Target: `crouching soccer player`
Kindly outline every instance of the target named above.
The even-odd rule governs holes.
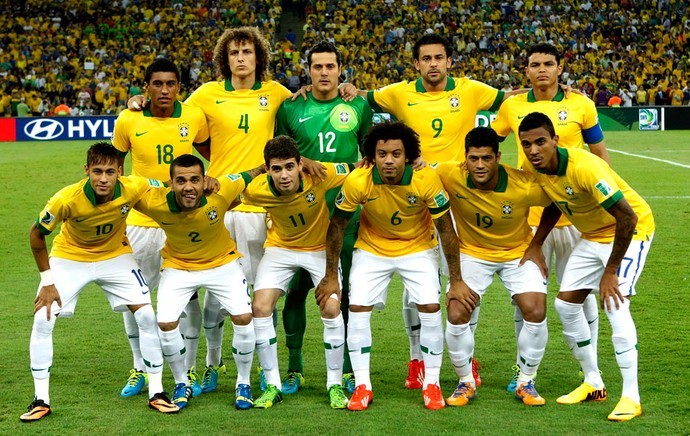
[[[121,177],[121,168],[118,164],[118,150],[106,143],[96,143],[88,149],[85,169],[86,179],[62,189],[52,197],[31,229],[30,242],[34,257],[42,278],[34,306],[34,318],[30,344],[31,369],[35,387],[35,399],[20,419],[25,422],[36,421],[51,413],[49,390],[49,380],[53,357],[52,335],[57,317],[69,317],[73,315],[80,292],[88,283],[97,282],[103,289],[113,310],[121,312],[129,310],[133,313],[139,329],[141,348],[149,381],[149,406],[163,413],[176,413],[180,408],[171,402],[163,391],[162,382],[163,359],[148,288],[132,255],[132,251],[125,234],[126,220],[130,209],[151,187],[152,182],[140,177]],[[55,237],[49,258],[44,237],[56,229],[63,222],[59,235]]]

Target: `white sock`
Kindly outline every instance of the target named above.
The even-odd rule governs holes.
[[[148,386],[149,398],[152,398],[156,394],[164,391],[162,384],[162,379],[163,371],[156,373],[150,373],[152,372],[147,373],[148,381]]]
[[[604,388],[604,384],[600,374],[597,362],[597,355],[591,344],[590,331],[583,312],[582,304],[571,303],[555,298],[554,306],[561,320],[564,337],[574,356],[578,361],[585,375],[585,382],[598,389]]]
[[[423,356],[425,371],[425,377],[422,389],[426,389],[428,385],[433,384],[439,385],[440,371],[442,363],[444,344],[444,337],[442,323],[442,316],[440,310],[433,313],[426,313],[420,312],[419,315],[421,323],[420,344]]]
[[[472,358],[475,344],[474,335],[468,323],[455,325],[447,321],[446,326],[446,331],[445,335],[448,348],[448,352],[456,373],[461,382],[471,382],[473,386],[475,382],[472,373]]]
[[[589,326],[592,346],[596,353],[598,350],[599,319],[599,302],[597,296],[591,292],[586,298],[583,305],[584,314]]]
[[[174,376],[175,384],[185,383],[185,385],[190,385],[186,374],[187,369],[185,368],[184,355],[186,352],[183,339],[180,333],[179,327],[178,327],[170,331],[164,331],[159,328],[159,335],[163,354]]]
[[[612,340],[617,362],[621,372],[623,382],[622,395],[627,397],[640,404],[640,398],[638,384],[638,356],[636,328],[630,312],[630,301],[624,298],[625,301],[617,311],[612,300],[611,304],[614,308],[611,312],[605,311],[610,322],[612,330]]]
[[[278,361],[277,350],[277,343],[276,332],[273,323],[273,316],[263,318],[255,317],[253,321],[255,329],[256,341],[256,351],[266,379],[266,384],[272,384],[281,390],[281,384]]]
[[[548,331],[546,318],[541,323],[535,323],[524,320],[522,330],[518,339],[518,350],[520,357],[519,361],[520,369],[520,374],[518,380],[518,384],[529,382],[535,377],[539,366],[543,358],[548,338]]]
[[[49,386],[50,377],[48,377],[41,379],[34,378],[35,395],[36,399],[42,399],[46,404],[50,405]]]
[[[478,320],[480,312],[480,308],[481,306],[479,302],[475,308],[472,313],[470,318],[469,325],[473,333],[477,331],[476,330],[478,325]]]
[[[343,318],[340,312],[337,317],[332,319],[321,318],[324,324],[323,339],[325,351],[327,370],[327,391],[332,385],[342,385],[342,364],[344,355],[345,329]]]
[[[184,310],[185,316],[181,317],[179,326],[185,345],[187,351],[185,357],[185,366],[189,369],[196,366],[197,357],[201,326],[201,310],[198,298],[194,298],[188,302]]]
[[[157,326],[155,313],[151,305],[147,304],[136,311],[133,315],[138,326],[139,332],[140,342],[142,346],[143,359],[148,376],[149,398],[155,394],[164,391],[162,384],[162,375],[158,377],[151,375],[162,374],[164,361],[162,353],[162,349]]]
[[[124,326],[132,352],[133,360],[133,368],[140,371],[144,371],[145,367],[142,357],[139,339],[139,328],[131,311],[125,311],[123,315]]]
[[[372,312],[354,312],[350,311],[347,329],[347,343],[351,362],[355,378],[356,385],[364,384],[368,390],[372,390],[370,375],[370,360],[372,343],[372,339],[370,322]]]
[[[47,309],[44,307],[34,314],[34,318],[30,341],[30,366],[34,381],[35,395],[37,399],[42,399],[46,404],[50,404],[49,389],[49,383],[50,371],[53,361],[53,347],[52,334],[57,316],[52,315],[50,321],[46,320]]]
[[[520,309],[516,302],[514,300],[510,300],[514,307],[514,325],[517,348],[516,362],[519,366],[520,360],[519,343],[519,339],[521,331],[523,327],[524,318]]]
[[[250,377],[256,341],[255,327],[253,321],[246,325],[237,325],[233,323],[233,332],[234,330],[232,345],[233,356],[237,367],[237,374],[236,387],[240,384],[250,384]]]
[[[220,303],[207,292],[205,296],[203,313],[204,325],[204,329],[207,345],[206,366],[216,366],[220,365],[222,353],[222,344],[224,325],[224,317],[220,315],[221,308]]]
[[[420,344],[420,332],[421,326],[418,311],[416,305],[408,300],[409,294],[405,288],[403,291],[403,301],[402,314],[404,323],[410,346],[410,360],[417,360],[421,361],[423,359]]]

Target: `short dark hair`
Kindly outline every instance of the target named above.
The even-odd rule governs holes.
[[[494,154],[498,154],[499,148],[499,143],[498,136],[494,130],[488,127],[480,127],[482,126],[473,128],[466,136],[465,141],[465,154],[472,148],[491,147]]]
[[[152,62],[145,70],[144,82],[148,85],[154,72],[170,72],[174,73],[178,82],[179,82],[180,78],[180,74],[179,69],[176,64],[167,58],[159,57]]]
[[[246,42],[251,42],[254,46],[256,61],[256,80],[262,82],[268,80],[269,74],[269,66],[270,46],[268,41],[260,32],[256,27],[245,26],[236,28],[226,29],[217,42],[214,49],[213,60],[215,67],[224,79],[232,79],[232,73],[229,64],[229,45],[231,41],[235,41],[239,43]]]
[[[523,118],[519,126],[518,130],[518,134],[526,131],[533,130],[539,128],[544,128],[549,134],[551,138],[554,138],[556,134],[555,133],[554,125],[548,116],[542,113],[538,112],[532,112]]]
[[[371,163],[375,162],[376,150],[376,146],[379,140],[384,141],[398,139],[403,142],[406,161],[411,162],[415,160],[421,155],[419,135],[410,127],[405,124],[401,121],[386,121],[373,125],[366,134],[362,144],[363,155],[366,156]]]
[[[287,159],[294,158],[299,163],[301,158],[297,142],[291,137],[284,135],[279,135],[269,140],[266,144],[264,150],[264,158],[266,166],[270,166],[270,159]]]
[[[96,142],[87,151],[86,165],[91,166],[101,164],[108,164],[114,162],[118,163],[119,154],[118,150],[111,144],[107,142]]]
[[[562,57],[560,50],[552,44],[548,43],[538,43],[532,45],[527,48],[526,55],[526,62],[529,63],[529,57],[536,53],[545,54],[554,56],[557,64],[560,64]]]
[[[413,58],[418,60],[419,58],[420,47],[424,45],[431,45],[440,44],[444,47],[447,57],[451,57],[453,52],[453,48],[449,40],[443,36],[436,34],[432,33],[430,34],[426,34],[419,38],[415,43],[413,49]]]
[[[183,154],[174,159],[170,165],[170,169],[169,170],[170,174],[170,178],[172,179],[175,168],[180,167],[185,168],[189,168],[197,166],[201,168],[201,173],[204,174],[205,172],[204,165],[201,159],[193,155],[189,154]]]
[[[308,59],[308,66],[311,67],[312,61],[312,55],[315,53],[335,53],[336,57],[336,62],[339,67],[342,65],[342,55],[336,46],[332,43],[324,40],[319,42],[315,45],[309,50]]]

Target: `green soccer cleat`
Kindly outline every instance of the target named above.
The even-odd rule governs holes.
[[[202,388],[199,383],[199,379],[198,375],[195,370],[194,365],[187,373],[187,378],[189,382],[192,389],[192,396],[195,397],[199,396],[203,392]]]
[[[343,409],[347,408],[349,401],[344,392],[344,388],[340,385],[334,385],[329,388],[328,393],[331,408],[336,409]]]
[[[217,389],[218,383],[219,375],[226,372],[226,366],[222,363],[218,366],[207,366],[202,376],[201,392],[206,393],[211,392]]]
[[[282,396],[281,392],[275,385],[269,384],[267,388],[259,398],[254,401],[254,408],[269,408],[278,403],[282,401]]]
[[[519,377],[520,373],[520,369],[519,365],[516,364],[511,367],[511,369],[513,372],[511,380],[507,386],[506,391],[508,392],[515,393],[517,388],[517,381]]]
[[[131,369],[127,382],[124,388],[122,389],[121,394],[122,397],[130,397],[138,395],[142,390],[145,386],[147,382],[147,375],[144,371],[140,371],[135,369]]]
[[[296,371],[289,370],[286,379],[282,383],[282,392],[285,394],[292,394],[296,393],[304,382],[304,377],[300,372]]]

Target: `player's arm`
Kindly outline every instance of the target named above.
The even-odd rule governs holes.
[[[241,173],[242,177],[245,182],[245,189],[254,178],[262,174],[266,173],[266,168],[264,164],[262,164],[255,168]],[[232,209],[242,203],[240,197],[235,197],[232,201],[228,209],[228,210]]]
[[[339,265],[340,253],[343,245],[344,233],[350,218],[337,212],[340,210],[336,207],[327,231],[326,246],[326,266],[325,275],[315,289],[315,295],[317,303],[322,309],[332,294],[340,294],[338,275],[339,273]]]
[[[210,161],[211,138],[209,137],[204,141],[200,143],[193,143],[194,147],[201,156],[208,161]]]
[[[40,290],[34,301],[34,314],[45,305],[47,312],[47,319],[50,320],[52,303],[57,302],[58,306],[62,306],[60,296],[55,286],[50,268],[47,247],[44,234],[35,222],[30,229],[30,244],[33,255],[41,277]]]
[[[596,155],[602,159],[611,167],[611,163],[610,158],[607,150],[605,140],[602,140],[596,143],[589,143],[588,146],[591,152]]]
[[[606,264],[600,284],[600,296],[601,306],[608,311],[612,311],[611,300],[612,298],[617,310],[619,308],[619,304],[624,302],[624,298],[620,293],[618,286],[618,279],[617,272],[625,255],[633,236],[638,219],[637,216],[625,198],[621,198],[606,210],[616,219],[616,227],[612,251]]]
[[[548,278],[548,270],[543,253],[542,248],[544,242],[546,238],[558,221],[562,213],[553,202],[544,209],[539,225],[535,234],[519,263],[521,267],[527,260],[534,262],[540,269],[544,278]]]

